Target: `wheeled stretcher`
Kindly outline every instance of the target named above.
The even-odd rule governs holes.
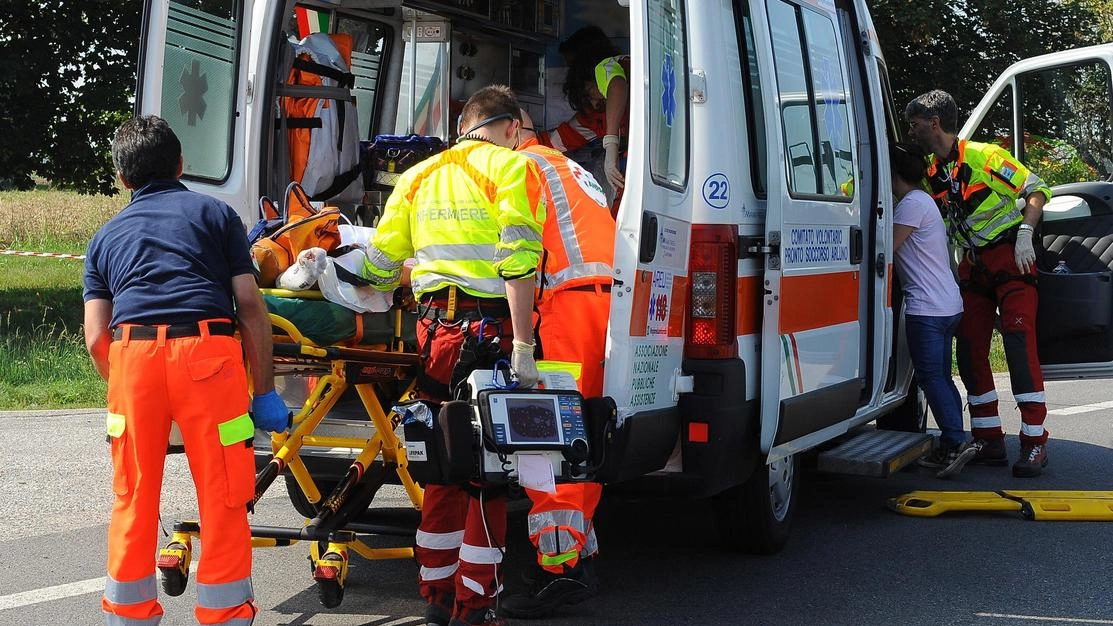
[[[350,551],[368,559],[413,558],[413,537],[416,515],[407,523],[376,523],[361,518],[383,483],[396,482],[402,486],[415,512],[422,507],[422,489],[409,475],[404,443],[396,436],[400,417],[389,410],[395,403],[412,395],[418,360],[415,347],[416,316],[399,306],[385,313],[359,315],[323,299],[319,293],[263,289],[274,333],[274,366],[276,379],[293,375],[314,381],[303,403],[294,413],[291,432],[271,434],[272,457],[257,473],[252,508],[281,473],[288,472],[286,482],[294,481],[304,500],[299,510],[310,517],[301,528],[251,526],[254,547],[288,546],[299,541],[309,541],[313,574],[322,604],[330,608],[340,605],[344,594]],[[158,564],[165,593],[178,596],[185,590],[192,553],[192,541],[200,535],[198,522],[176,522],[171,540],[159,553]],[[346,475],[324,495],[299,453],[305,445],[355,451]],[[374,429],[369,439],[365,428],[350,436],[316,433],[325,417],[349,389],[354,389]],[[373,536],[395,537],[404,546],[372,547],[370,540]]]

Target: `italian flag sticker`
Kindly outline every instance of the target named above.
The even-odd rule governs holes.
[[[295,9],[299,32],[299,38],[304,38],[313,33],[329,33],[329,27],[330,13],[326,11],[322,11],[301,6],[297,6]]]

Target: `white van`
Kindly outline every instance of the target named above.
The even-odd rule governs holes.
[[[631,55],[629,160],[618,221],[605,390],[618,404],[620,426],[608,453],[617,464],[608,481],[637,487],[681,489],[695,497],[714,496],[719,523],[730,545],[769,553],[783,545],[796,502],[797,458],[818,448],[821,469],[884,476],[926,451],[924,402],[914,389],[901,326],[901,293],[893,277],[887,140],[901,135],[876,34],[864,0],[304,0],[148,0],[136,109],[166,117],[183,140],[186,185],[229,202],[249,225],[256,222],[259,196],[277,197],[285,186],[276,136],[277,98],[283,94],[282,51],[308,29],[351,34],[360,138],[416,132],[450,140],[458,104],[480,86],[499,81],[513,87],[538,124],[551,128],[571,115],[559,89],[564,68],[556,44],[583,25],[598,25]],[[1113,367],[1113,287],[1107,250],[1084,254],[1071,246],[1092,231],[1113,232],[1108,188],[1091,185],[1048,206],[1049,221],[1061,206],[1071,218],[1057,221],[1053,247],[1079,268],[1044,299],[1050,310],[1078,312],[1078,320],[1056,320],[1057,344],[1048,346],[1056,375],[1106,375]],[[1081,158],[1100,161],[1101,176],[1109,175],[1109,49],[1064,65],[1086,68],[1073,84],[1095,89],[1086,101],[1105,108],[1070,131],[1089,141]],[[1030,123],[1023,113],[1029,73],[1023,69],[994,89],[994,101],[1014,104],[1008,113],[981,106],[978,119],[1010,121],[1012,137],[1026,136]],[[1067,127],[1040,118],[1050,134]],[[909,434],[872,428],[875,420],[893,428]],[[325,477],[331,470],[324,463],[310,467]]]

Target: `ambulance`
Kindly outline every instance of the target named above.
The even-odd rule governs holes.
[[[904,339],[901,290],[893,271],[891,193],[887,141],[901,136],[901,104],[893,102],[875,28],[864,0],[148,0],[145,7],[136,111],[162,115],[183,140],[186,186],[229,202],[249,226],[257,222],[259,196],[280,197],[290,178],[283,168],[279,99],[287,92],[281,59],[290,46],[313,32],[351,35],[351,73],[360,140],[411,133],[453,141],[460,104],[475,90],[492,82],[511,85],[538,125],[552,128],[572,115],[560,89],[567,69],[557,45],[582,26],[599,26],[630,59],[629,146],[616,241],[604,391],[619,407],[606,480],[614,487],[708,496],[727,545],[756,552],[775,552],[788,538],[803,458],[815,459],[821,470],[885,477],[927,452],[926,406],[914,383]],[[1106,48],[1010,70],[965,130],[966,136],[1012,142],[1021,159],[1043,145],[1029,139],[1043,132],[1054,149],[1069,144],[1095,180],[1110,175],[1110,50]],[[1087,237],[1113,231],[1108,187],[1097,183],[1070,188],[1047,207],[1052,246],[1039,263],[1047,272],[1062,255],[1075,271],[1048,284],[1040,310],[1058,311],[1041,347],[1055,376],[1106,375],[1113,366],[1113,288],[1108,258]],[[329,449],[320,449],[311,470],[324,480],[342,474],[349,460],[331,466]],[[1094,107],[1085,125],[1068,113],[1082,101]],[[341,207],[356,218],[376,199],[366,194],[357,205]],[[333,427],[370,427],[337,415]],[[1072,101],[1068,87],[1085,92]]]

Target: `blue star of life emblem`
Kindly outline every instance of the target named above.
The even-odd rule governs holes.
[[[675,117],[677,103],[675,96],[676,80],[673,62],[671,54],[665,53],[661,77],[663,89],[661,100],[666,125],[671,128]]]

